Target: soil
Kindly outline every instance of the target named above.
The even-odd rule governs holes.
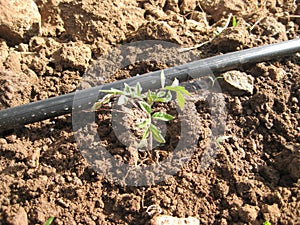
[[[227,112],[225,135],[230,137],[219,144],[215,160],[205,170],[200,170],[202,153],[209,144],[208,136],[216,125],[211,117],[212,107],[202,98],[188,100],[190,116],[183,117],[197,141],[193,157],[172,176],[158,183],[150,183],[142,187],[128,186],[113,182],[95,170],[82,155],[74,136],[71,114],[35,123],[0,135],[0,224],[44,224],[49,217],[55,217],[53,224],[152,224],[154,216],[161,214],[184,218],[195,217],[203,224],[261,224],[267,220],[274,224],[300,224],[300,113],[299,109],[300,93],[300,66],[299,53],[291,56],[260,63],[241,66],[238,70],[253,77],[254,83],[253,93],[239,93],[224,89],[222,93],[214,93],[206,97],[212,100],[221,96],[225,99]],[[42,19],[42,34],[31,38],[28,43],[20,43],[16,46],[9,46],[8,41],[0,38],[0,109],[7,108],[71,92],[78,87],[87,68],[102,55],[118,45],[140,40],[150,39],[167,41],[181,45],[186,48],[199,45],[197,49],[193,50],[198,57],[203,58],[228,52],[282,41],[300,37],[300,2],[290,0],[238,1],[221,0],[217,1],[171,0],[149,1],[120,0],[112,1],[82,0],[78,1],[58,0],[36,0]],[[136,155],[121,143],[117,143],[111,128],[109,111],[98,111],[98,123],[105,128],[90,127],[104,137],[109,150],[117,159],[133,165],[142,162],[142,153]],[[131,65],[102,82],[110,82],[170,66],[157,61]],[[151,159],[157,163],[168,156],[178,141],[179,128],[178,117],[166,128],[167,149],[156,146]],[[238,24],[234,27],[231,22],[221,34],[216,35],[217,29],[225,26],[230,13],[237,17]],[[175,106],[171,104],[166,109],[172,112]],[[209,40],[208,44],[199,46]],[[197,125],[196,129],[190,124]]]

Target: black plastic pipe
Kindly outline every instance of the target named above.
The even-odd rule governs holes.
[[[11,108],[5,109],[0,111],[0,132],[21,126],[27,124],[51,118],[69,113],[71,113],[73,108],[80,107],[81,109],[90,108],[97,98],[100,98],[105,94],[98,91],[102,89],[109,89],[113,88],[122,89],[124,83],[133,84],[140,82],[143,88],[143,90],[160,88],[160,75],[161,71],[154,71],[141,76],[137,76],[124,80],[118,81],[63,95]],[[164,70],[167,79],[174,80],[175,77],[181,82],[207,75],[207,71],[218,72],[222,72],[236,68],[241,65],[248,63],[256,63],[292,54],[300,51],[300,38],[292,40],[286,41],[279,43],[234,52],[199,60],[178,66],[169,68]]]

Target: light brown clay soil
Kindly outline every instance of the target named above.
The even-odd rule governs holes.
[[[199,163],[198,158],[206,144],[206,136],[210,126],[209,110],[204,100],[198,99],[192,107],[201,125],[197,150],[192,160],[182,167],[181,171],[163,182],[148,187],[131,187],[115,184],[95,172],[81,155],[73,134],[71,114],[33,124],[2,134],[0,140],[0,224],[24,224],[24,217],[28,217],[29,224],[42,224],[51,216],[55,217],[53,224],[67,225],[84,224],[148,224],[154,215],[145,211],[150,205],[158,205],[164,214],[179,217],[194,216],[203,224],[261,224],[268,219],[273,224],[300,224],[300,113],[299,109],[300,93],[300,67],[299,54],[288,57],[238,68],[254,78],[254,94],[236,95],[229,91],[223,91],[227,109],[226,134],[232,136],[221,145],[214,163],[202,172],[198,172]],[[0,39],[0,109],[11,107],[71,92],[76,89],[85,71],[91,63],[116,45],[139,40],[152,39],[169,41],[187,48],[211,39],[217,27],[223,27],[230,13],[236,16],[239,23],[235,28],[231,25],[210,43],[197,49],[198,54],[201,58],[296,38],[300,35],[299,2],[290,0],[242,1],[220,0],[216,1],[170,0],[148,1],[121,0],[113,1],[83,0],[79,1],[57,0],[36,0],[42,19],[42,37],[32,37],[28,43],[22,43],[16,47],[7,45],[5,40]],[[126,78],[133,74],[141,73],[166,67],[157,62],[157,66],[149,65],[130,67],[111,80]],[[111,145],[110,151],[129,163],[138,161],[126,149]],[[109,134],[109,116],[107,112],[98,113],[98,119],[103,119],[107,126],[107,130],[101,130],[102,135]],[[166,131],[169,143],[172,135]],[[107,143],[114,137],[108,136]],[[173,124],[175,131],[179,128]]]

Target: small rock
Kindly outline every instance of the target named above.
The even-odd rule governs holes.
[[[151,225],[200,225],[200,221],[196,218],[192,217],[185,218],[181,218],[165,215],[160,215],[151,219],[150,224]]]
[[[222,81],[219,83],[224,84],[224,88],[228,90],[234,92],[232,93],[238,95],[249,94],[253,94],[254,84],[254,79],[251,75],[247,75],[247,74],[236,70],[232,70],[222,74],[224,83]]]
[[[246,204],[247,205],[245,205],[239,209],[239,215],[243,221],[251,224],[255,221],[256,221],[256,219],[258,215],[259,207],[254,206]]]
[[[40,34],[41,30],[41,16],[37,6],[33,0],[16,0],[12,1],[8,0],[0,0],[0,37],[2,37],[6,40],[8,44],[13,46],[18,44],[24,41],[27,42],[30,37]]]
[[[13,205],[15,206],[12,206],[10,211],[8,213],[7,211],[7,216],[6,220],[8,225],[28,225],[28,221],[27,214],[24,208],[18,205]]]
[[[271,66],[268,70],[269,75],[272,80],[276,81],[280,81],[284,78],[286,74],[284,69],[276,67],[277,66]]]

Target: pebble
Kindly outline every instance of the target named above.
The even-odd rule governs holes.
[[[251,75],[247,75],[247,74],[236,70],[232,70],[222,74],[224,82],[221,82],[223,88],[223,85],[225,89],[227,89],[236,95],[250,94],[252,95],[253,94],[254,84],[254,79]]]
[[[7,0],[0,0],[0,36],[6,40],[9,45],[14,46],[22,42],[27,42],[32,37],[41,34],[41,16],[35,1],[31,0],[13,0],[15,1]]]

